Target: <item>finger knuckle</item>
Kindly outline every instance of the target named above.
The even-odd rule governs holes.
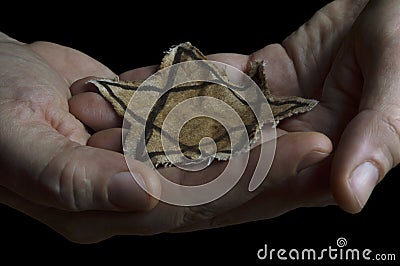
[[[41,183],[45,189],[46,195],[42,195],[47,198],[46,202],[54,207],[68,211],[79,211],[86,210],[92,205],[94,198],[94,190],[90,179],[86,171],[85,165],[80,164],[78,159],[70,157],[78,156],[79,151],[73,147],[62,147],[60,152],[51,159],[44,171],[42,171],[39,178]],[[77,151],[74,152],[62,152],[71,148]]]
[[[92,196],[93,192],[91,182],[87,175],[85,167],[81,167],[73,163],[70,165],[66,165],[65,169],[61,175],[60,182],[60,190],[61,202],[64,208],[70,211],[79,211],[88,209],[92,202]]]

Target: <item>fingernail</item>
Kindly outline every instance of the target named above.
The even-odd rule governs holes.
[[[120,208],[132,211],[136,211],[145,210],[149,208],[150,201],[149,196],[141,187],[145,187],[145,183],[142,176],[138,173],[134,173],[134,178],[130,172],[122,172],[118,173],[111,177],[108,184],[108,198],[111,203],[116,206]],[[140,185],[137,183],[139,181]]]
[[[312,166],[317,163],[321,162],[324,159],[329,156],[329,153],[326,153],[318,151],[312,151],[303,157],[303,158],[300,162],[297,167],[297,173],[301,172],[303,170]]]
[[[364,207],[372,191],[376,185],[378,181],[379,176],[379,172],[377,168],[373,164],[369,162],[364,162],[355,169],[350,176],[349,182],[353,193],[361,208]]]

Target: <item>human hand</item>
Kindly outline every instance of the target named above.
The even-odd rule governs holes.
[[[75,50],[49,43],[39,42],[27,45],[8,38],[1,38],[1,72],[0,111],[2,127],[0,138],[2,153],[0,163],[2,175],[0,181],[2,186],[28,200],[45,206],[74,211],[93,210],[120,210],[124,202],[113,202],[112,181],[108,181],[113,175],[127,170],[123,157],[103,150],[89,148],[85,145],[89,136],[83,125],[69,111],[68,100],[71,96],[69,89],[70,84],[84,75],[102,75],[110,77],[114,75],[110,70],[91,58]],[[154,204],[145,193],[140,194],[141,189],[137,187],[137,199],[130,207],[137,210],[148,209]],[[141,174],[151,179],[151,173],[143,172]],[[146,171],[139,164],[138,171]]]
[[[75,93],[70,102],[72,112],[82,121],[86,121],[85,123],[91,128],[99,130],[91,137],[90,141],[91,145],[114,150],[122,152],[121,145],[121,138],[122,134],[121,129],[111,128],[117,124],[113,120],[107,121],[99,119],[99,115],[92,115],[97,112],[108,112],[105,110],[99,110],[99,107],[104,107],[105,100],[101,98],[98,94],[91,92],[97,89],[90,83],[86,83],[86,79],[74,84],[72,89]],[[296,183],[300,186],[296,186],[292,182],[288,182],[295,172],[288,172],[290,175],[281,176],[279,181],[274,174],[270,178],[268,184],[270,193],[266,193],[271,199],[269,203],[275,202],[279,204],[272,204],[273,208],[266,208],[264,213],[270,216],[277,215],[277,210],[280,213],[288,210],[287,205],[292,208],[300,206],[312,198],[316,198],[315,193],[298,193],[299,192],[304,192],[304,188],[310,188],[307,192],[320,190],[320,186],[307,186],[303,184],[311,184],[303,178],[301,182]],[[303,134],[303,143],[297,144],[295,149],[290,145],[283,145],[284,149],[278,148],[279,153],[285,150],[286,158],[277,156],[276,165],[278,164],[283,169],[293,168],[288,162],[289,154],[297,154],[306,150],[312,146],[317,148],[308,154],[307,164],[299,167],[307,167],[309,163],[315,162],[329,155],[324,150],[330,149],[330,143],[320,135],[314,133],[314,139],[317,139],[316,144],[309,145],[308,139],[313,134]],[[149,67],[135,70],[121,75],[119,79],[126,80],[142,80],[154,72],[155,68]],[[199,176],[199,173],[194,174],[185,172],[175,168],[168,168],[159,170],[165,172],[167,176],[172,176],[180,181],[177,183],[192,181],[194,176]],[[216,164],[211,166],[209,171],[202,172],[203,179],[210,179],[213,174]],[[81,110],[81,106],[88,102],[92,102],[92,110]],[[283,143],[288,143],[293,139],[295,135],[288,135],[282,139]],[[206,215],[214,215],[215,210],[211,210],[206,207],[202,208],[206,210]],[[246,167],[240,167],[232,173],[240,173],[240,169]],[[297,143],[301,141],[301,137],[296,134]],[[292,200],[300,194],[302,195],[301,199]],[[313,206],[322,204],[314,200]],[[272,188],[276,188],[279,194],[275,193]],[[109,104],[109,112],[114,112]],[[298,168],[294,170],[300,171],[303,168]],[[296,190],[293,194],[289,189]],[[277,194],[280,200],[276,202]],[[236,204],[241,199],[235,199]],[[268,163],[263,160],[263,164]],[[199,225],[195,224],[193,228]],[[231,203],[230,206],[235,206]],[[186,178],[179,178],[181,176]],[[285,187],[285,190],[281,189]],[[322,191],[326,192],[326,189]],[[219,211],[224,208],[220,208]],[[205,215],[203,210],[203,216]],[[316,146],[321,145],[321,147]],[[246,197],[241,198],[246,199]]]
[[[233,172],[246,167],[245,176],[232,191],[217,201],[198,207],[179,207],[161,203],[154,208],[157,202],[141,190],[130,175],[122,154],[112,151],[114,138],[109,138],[114,130],[99,130],[120,125],[120,121],[101,97],[95,94],[80,94],[72,88],[72,92],[75,96],[71,98],[70,85],[85,76],[99,76],[111,78],[115,76],[111,71],[98,62],[75,50],[54,44],[42,42],[25,45],[2,35],[0,46],[1,89],[0,94],[0,115],[1,119],[0,146],[3,152],[0,158],[0,201],[41,221],[69,239],[78,242],[96,242],[116,234],[149,234],[170,231],[184,230],[190,227],[197,228],[213,222],[214,217],[246,202],[257,194],[247,190],[249,178],[255,165],[246,163],[241,156],[235,158]],[[269,216],[275,216],[297,204],[296,196],[308,191],[306,184],[291,199],[281,202],[281,196],[287,193],[287,185],[298,171],[325,158],[330,150],[330,143],[323,135],[315,133],[303,133],[283,136],[276,158],[268,177],[272,182],[257,191],[264,191],[271,196]],[[167,175],[177,180],[203,180],[213,176],[224,168],[225,163],[217,163],[202,172],[192,174],[174,169],[164,169]],[[145,185],[157,193],[158,180],[153,171],[136,161],[135,174],[143,177]],[[71,114],[73,110],[80,119],[98,133],[91,136],[82,123]],[[298,151],[286,154],[293,146],[300,147]],[[250,156],[257,156],[257,148]],[[316,150],[323,153],[314,156]],[[286,166],[287,159],[292,163]],[[101,146],[108,142],[108,147]]]
[[[370,0],[365,9],[357,19],[353,27],[344,40],[324,85],[321,108],[316,109],[314,116],[313,129],[319,130],[330,136],[338,143],[332,163],[331,184],[333,193],[338,204],[344,209],[350,212],[359,212],[366,203],[374,187],[383,179],[387,172],[397,165],[400,160],[400,145],[399,141],[400,127],[399,119],[400,111],[398,101],[400,94],[398,89],[400,82],[399,42],[400,4],[397,0],[386,0],[380,1]]]
[[[18,42],[0,33],[0,119],[1,123],[0,138],[0,145],[2,152],[0,156],[0,168],[1,202],[32,215],[53,227],[57,227],[45,213],[54,209],[64,213],[92,210],[113,211],[130,211],[148,210],[155,206],[157,201],[150,197],[137,185],[129,179],[124,181],[123,177],[129,172],[122,155],[105,150],[89,147],[85,144],[90,136],[82,123],[69,112],[68,100],[71,96],[69,87],[76,80],[88,75],[115,76],[109,69],[93,59],[75,50],[51,43],[39,42],[27,45]],[[153,172],[138,162],[135,171],[146,179],[145,183],[151,190],[153,180],[157,180]],[[133,191],[130,198],[120,198],[124,186]],[[80,237],[61,230],[71,238]],[[65,220],[65,228],[72,221]],[[40,215],[32,214],[40,210]],[[114,114],[102,114],[106,116]]]
[[[84,212],[71,212],[62,208],[49,208],[20,196],[6,188],[2,188],[1,201],[22,211],[42,221],[70,239],[80,242],[91,242],[100,240],[116,234],[146,234],[155,232],[189,230],[223,225],[258,219],[270,218],[297,207],[304,206],[319,206],[331,203],[328,185],[325,178],[319,178],[315,173],[322,167],[307,167],[320,161],[327,156],[330,151],[330,143],[324,136],[314,133],[289,133],[279,139],[276,157],[266,182],[256,193],[248,194],[246,182],[239,183],[235,191],[223,200],[213,204],[196,208],[173,208],[160,203],[152,212],[142,213]],[[291,68],[289,57],[277,46],[272,45],[250,57],[238,55],[215,55],[214,59],[219,59],[237,66],[246,65],[248,61],[259,58],[270,59],[270,71],[274,74],[270,80],[271,87],[284,92],[274,92],[285,94],[284,88],[289,88],[288,93],[300,95],[296,90],[301,87],[295,82],[290,82],[296,79],[296,75],[306,78],[306,72],[299,74]],[[111,130],[103,130],[115,127],[120,121],[113,114],[105,103],[92,98],[91,101],[81,101],[82,105],[75,106],[78,117],[93,128],[100,131],[91,137],[83,130],[85,137],[84,143],[111,149],[115,149],[115,144],[111,143],[113,138],[107,138]],[[106,77],[115,77],[111,72],[104,73],[93,71],[80,72],[79,68],[70,68],[68,72],[75,70],[75,78],[69,78],[69,84],[81,77],[90,75]],[[282,125],[285,129],[296,128],[302,130],[307,127],[307,115]],[[49,64],[58,65],[54,60],[55,56],[47,56],[49,46],[42,47],[35,50],[44,57]],[[148,74],[148,70],[139,70],[125,74],[126,79],[142,79]],[[340,43],[339,38],[333,38],[328,44],[333,46],[331,53],[320,53],[321,57],[329,58],[334,56],[335,48]],[[321,76],[310,78],[309,81],[317,83],[324,79],[324,69],[328,72],[329,68],[328,64],[322,66]],[[186,179],[188,173],[168,173],[174,175],[179,179]],[[350,27],[350,22],[343,24],[339,33],[343,34]],[[223,164],[216,164],[208,170],[212,172],[223,166]],[[91,114],[86,122],[82,116],[82,112]],[[71,102],[80,103],[79,98],[73,97]],[[66,52],[71,52],[69,48],[59,47]],[[124,207],[132,208],[128,201]],[[246,171],[249,176],[252,170],[250,165],[250,170]],[[296,44],[296,40],[285,44]],[[96,112],[92,110],[94,106],[98,107]],[[172,216],[179,219],[165,219]],[[85,69],[89,68],[86,61]],[[286,162],[292,162],[289,167]],[[173,168],[165,171],[175,171]],[[304,171],[299,171],[305,168],[309,168]],[[45,200],[45,205],[50,204]]]
[[[274,95],[297,95],[309,98],[320,98],[323,90],[325,82],[343,41],[349,34],[354,22],[368,1],[354,1],[342,0],[333,2],[322,9],[306,24],[284,41],[283,45],[270,45],[259,51],[249,56],[234,54],[220,54],[208,56],[209,59],[225,62],[246,71],[251,62],[255,60],[267,60],[267,76]],[[330,196],[331,190],[328,178],[330,174],[331,160],[324,163],[310,167],[299,173],[289,175],[281,180],[281,186],[276,186],[273,177],[267,181],[272,183],[276,190],[265,190],[247,202],[214,218],[211,225],[207,223],[203,224],[204,228],[269,218],[297,207],[308,206],[322,206],[336,203]],[[326,112],[326,106],[331,102],[335,102],[336,99],[327,99],[323,97],[320,104],[315,111],[283,121],[279,127],[289,132],[320,131],[331,137],[336,146],[338,138],[343,132],[343,127],[335,126],[339,117]],[[323,140],[317,135],[308,135],[308,138],[303,137],[293,146],[300,150],[304,148],[303,143],[316,143]],[[290,146],[284,146],[286,139],[278,139],[278,152],[288,155],[292,152]],[[285,168],[283,157],[276,156],[274,164]],[[339,102],[335,111],[348,112],[345,107]],[[333,185],[339,179],[332,173],[331,181]],[[135,79],[135,75],[127,74],[125,79]],[[329,152],[327,142],[324,142],[325,152]],[[141,76],[145,70],[141,69],[138,77],[142,78],[147,75]],[[336,193],[336,200],[341,204],[339,197]],[[278,206],[275,212],[271,212],[274,206]],[[286,208],[282,207],[287,203]],[[336,153],[335,157],[340,156]]]
[[[399,2],[387,0],[383,1],[357,1],[337,0],[322,9],[306,24],[284,41],[283,46],[268,46],[252,55],[253,59],[265,59],[270,62],[270,84],[277,92],[300,95],[306,97],[320,97],[320,103],[313,111],[298,118],[285,121],[281,124],[281,128],[291,131],[315,130],[323,133],[330,137],[334,146],[331,168],[326,168],[325,174],[330,176],[330,186],[336,201],[340,207],[349,212],[359,212],[365,205],[373,189],[389,170],[399,164],[399,131],[397,93],[399,65],[397,61],[398,47]],[[274,75],[280,69],[286,69],[286,77]]]

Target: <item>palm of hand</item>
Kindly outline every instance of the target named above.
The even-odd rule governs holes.
[[[246,176],[251,176],[252,164],[248,166],[243,184],[239,183],[233,191],[221,200],[209,205],[193,208],[181,208],[160,204],[149,213],[121,213],[99,212],[95,213],[67,212],[62,210],[115,209],[104,193],[104,183],[115,171],[127,171],[122,154],[86,147],[86,142],[98,148],[113,139],[120,139],[120,132],[114,133],[108,130],[120,123],[104,100],[89,94],[75,94],[84,91],[78,81],[70,88],[75,96],[70,99],[70,109],[68,109],[69,87],[73,82],[87,76],[116,77],[111,71],[91,58],[71,49],[46,43],[37,43],[30,46],[42,59],[30,51],[23,51],[26,56],[25,81],[21,84],[36,84],[39,90],[17,90],[15,95],[5,95],[7,99],[15,99],[14,104],[22,110],[17,121],[24,117],[35,118],[35,123],[22,124],[20,132],[28,132],[27,127],[31,126],[32,135],[27,144],[36,143],[35,151],[43,147],[53,147],[48,154],[35,156],[22,156],[18,162],[11,162],[6,158],[1,158],[2,165],[24,165],[32,166],[33,177],[48,177],[40,180],[42,193],[29,192],[24,179],[8,178],[2,184],[2,201],[41,220],[69,238],[80,242],[97,241],[115,234],[150,233],[175,230],[186,230],[210,227],[272,217],[299,206],[318,206],[332,203],[327,178],[319,178],[325,167],[308,167],[326,157],[331,150],[330,140],[318,133],[289,133],[279,139],[277,153],[269,175],[268,184],[255,194],[248,194]],[[340,44],[352,21],[350,20],[341,26],[336,36],[322,48],[316,62],[310,66],[299,59],[313,57],[307,54],[314,50],[317,42],[302,50],[297,44],[305,44],[296,38],[307,38],[313,32],[289,38],[284,44],[285,49],[278,45],[271,45],[250,56],[227,54],[212,55],[210,59],[222,61],[241,68],[256,59],[265,59],[269,64],[270,85],[275,95],[297,95],[305,97],[315,97],[321,94],[324,82]],[[352,97],[333,98],[328,101],[322,100],[318,111],[282,123],[281,128],[290,131],[306,131],[318,129],[332,137],[341,135],[344,126],[355,114],[354,107],[343,108],[342,104]],[[67,162],[74,158],[73,173],[83,172],[79,161],[87,163],[84,171],[86,177],[100,176],[99,184],[91,191],[77,189],[93,181],[89,178],[80,180],[85,182],[70,187],[60,195],[57,190],[61,180],[75,180],[70,178],[52,179],[58,175],[71,177],[69,170],[59,173],[60,169],[45,167],[50,162],[59,166]],[[121,74],[121,79],[142,79],[153,72],[155,68],[145,68]],[[188,173],[174,169],[166,169],[167,175],[181,181]],[[220,170],[223,165],[215,163],[207,172],[197,173],[197,178]],[[80,121],[99,131],[91,137]],[[305,155],[314,153],[312,159],[303,165],[301,161]],[[12,152],[15,144],[11,141],[4,146]],[[145,177],[152,175],[146,169],[138,167]],[[39,71],[30,77],[30,68]],[[76,235],[89,227],[86,235]],[[109,230],[103,230],[106,220]],[[11,158],[18,158],[18,154],[12,154]],[[36,203],[56,208],[56,209],[41,206]],[[14,126],[9,119],[8,127]],[[4,106],[9,107],[8,102],[4,101]],[[20,180],[19,185],[12,180]],[[288,168],[287,161],[292,163]],[[176,217],[171,220],[165,217]],[[315,67],[320,71],[312,71]],[[58,145],[54,146],[54,139]]]
[[[2,148],[7,151],[8,158],[1,158],[1,164],[4,169],[13,169],[2,178],[1,201],[46,223],[57,231],[69,238],[79,242],[98,241],[116,233],[150,233],[175,230],[187,230],[245,221],[243,212],[239,209],[236,214],[216,218],[219,214],[238,206],[256,196],[247,191],[247,182],[240,182],[233,191],[221,200],[205,206],[189,208],[182,208],[160,204],[151,212],[134,214],[130,213],[122,214],[111,212],[84,213],[74,211],[94,209],[114,210],[119,208],[109,202],[104,186],[107,179],[117,171],[127,171],[124,159],[121,154],[100,149],[95,149],[85,146],[91,139],[83,124],[76,117],[81,118],[82,113],[88,114],[87,124],[101,124],[105,115],[112,125],[117,125],[116,118],[104,104],[82,104],[76,109],[74,115],[69,112],[74,108],[68,106],[68,100],[72,100],[69,86],[75,81],[86,76],[114,77],[113,73],[105,67],[91,58],[72,49],[48,43],[35,43],[28,46],[13,45],[9,62],[18,61],[18,57],[24,60],[24,65],[15,64],[15,78],[10,80],[8,85],[16,90],[3,90],[1,105],[5,126],[11,128],[11,135],[2,136]],[[282,196],[287,189],[286,181],[280,180],[273,190],[270,186],[265,196],[256,200],[267,200],[273,208],[262,211],[262,218],[271,217],[298,206],[297,197],[302,197],[303,193],[297,193],[292,203],[280,204]],[[223,168],[223,164],[216,164],[204,172],[190,175],[203,181],[205,175],[211,175]],[[166,169],[166,174],[178,182],[187,177],[188,173],[174,169]],[[297,165],[295,164],[285,173],[281,173],[279,165],[272,166],[271,173],[286,177],[295,175]],[[138,164],[138,168],[147,178],[153,174]],[[300,137],[294,137],[288,144],[301,143]],[[104,220],[108,222],[110,230],[105,232],[103,225]],[[78,94],[80,86],[75,86],[76,90],[72,89],[72,94]],[[304,153],[298,153],[295,161],[300,160]],[[252,165],[245,172],[251,177]],[[91,226],[86,234],[82,234],[82,229]],[[167,223],[164,217],[176,217]],[[97,111],[90,110],[91,106],[98,106]],[[102,138],[108,140],[111,135],[105,134]],[[21,132],[19,138],[14,138],[16,132]],[[239,158],[237,167],[243,167]],[[104,115],[98,116],[100,110]],[[139,208],[146,208],[147,204]],[[191,225],[197,222],[201,224]]]
[[[20,135],[18,139],[13,136],[4,136],[10,138],[10,141],[5,141],[6,149],[9,153],[8,158],[19,158],[18,161],[8,162],[6,157],[2,161],[11,165],[27,165],[31,168],[23,170],[34,177],[32,183],[38,177],[47,165],[43,164],[58,153],[60,149],[66,148],[65,146],[72,145],[72,141],[85,144],[89,136],[86,132],[83,125],[69,112],[68,99],[70,95],[69,87],[71,82],[80,77],[75,75],[80,71],[85,72],[82,67],[86,64],[95,65],[95,61],[84,55],[74,50],[48,43],[33,43],[30,47],[10,44],[4,44],[10,46],[7,60],[8,76],[4,85],[14,89],[1,92],[3,116],[1,120],[9,124],[4,125],[9,128],[17,128]],[[24,156],[26,149],[36,149],[31,145],[36,145],[44,147],[50,146],[53,150],[39,154],[32,158]],[[14,148],[20,146],[20,143],[12,143],[16,141],[32,140],[33,139],[41,139],[31,143],[17,154],[13,154]],[[8,176],[8,178],[1,180],[7,183],[17,179]],[[39,53],[43,52],[43,58],[32,51],[31,48]],[[30,180],[19,180],[23,182],[30,182]],[[49,63],[42,58],[49,59]],[[77,73],[71,72],[73,68]],[[13,169],[20,169],[19,166]],[[58,60],[67,58],[67,60]],[[21,173],[13,173],[17,175]]]

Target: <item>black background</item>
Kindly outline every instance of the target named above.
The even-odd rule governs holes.
[[[268,44],[279,42],[305,22],[320,8],[330,1],[302,1],[265,1],[265,8],[255,2],[247,1],[220,8],[199,2],[163,2],[159,4],[148,1],[145,7],[140,7],[137,3],[125,4],[107,2],[86,8],[73,3],[51,2],[53,4],[29,6],[24,5],[5,8],[6,14],[1,17],[0,30],[14,38],[26,42],[41,40],[54,42],[81,50],[108,66],[116,73],[146,65],[157,64],[165,51],[172,45],[189,40],[206,54],[222,52],[230,52],[247,54],[257,50]],[[298,209],[274,219],[218,229],[180,234],[164,234],[143,237],[133,236],[117,236],[97,244],[83,245],[71,243],[44,225],[6,206],[0,205],[1,220],[0,232],[1,256],[17,262],[28,259],[31,263],[51,261],[55,263],[68,260],[96,262],[124,262],[132,265],[155,262],[161,259],[163,265],[169,263],[189,265],[195,262],[206,263],[243,261],[245,265],[258,264],[273,264],[267,261],[261,262],[256,260],[256,251],[266,243],[272,248],[312,248],[334,246],[338,236],[347,238],[349,248],[367,248],[388,253],[396,253],[400,257],[399,229],[400,218],[396,217],[399,199],[398,186],[399,170],[393,170],[377,187],[364,210],[356,215],[347,214],[336,207]],[[49,254],[54,255],[57,259],[50,259]]]

